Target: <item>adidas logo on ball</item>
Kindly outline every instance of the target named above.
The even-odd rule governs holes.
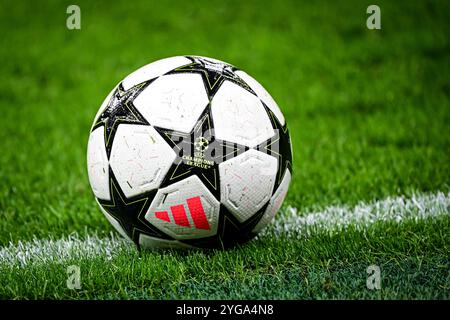
[[[200,197],[194,197],[186,200],[188,206],[189,212],[193,222],[195,229],[210,230],[210,227],[202,205]],[[187,216],[184,204],[180,204],[169,207],[170,209],[174,223],[180,226],[187,227],[192,227]],[[166,222],[171,223],[172,221],[168,212],[169,211],[155,211],[155,217]]]

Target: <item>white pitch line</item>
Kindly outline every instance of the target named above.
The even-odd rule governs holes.
[[[285,235],[293,238],[310,236],[322,232],[340,232],[351,225],[358,229],[366,228],[377,222],[391,222],[400,223],[406,220],[416,221],[429,218],[444,216],[450,217],[450,193],[437,192],[429,194],[418,194],[408,198],[403,196],[397,197],[389,197],[385,199],[368,203],[360,203],[353,207],[345,206],[334,206],[328,207],[321,211],[300,215],[295,208],[290,207],[278,214],[275,220],[260,234],[260,238],[276,235]],[[108,259],[117,254],[125,251],[134,252],[134,246],[117,235],[111,233],[110,237],[100,238],[96,235],[85,237],[74,235],[55,240],[50,239],[36,240],[26,242],[12,243],[0,248],[0,268],[11,267],[25,267],[33,264],[60,263],[76,262],[81,259],[91,259],[97,257]]]
[[[113,255],[121,251],[133,248],[129,245],[128,241],[116,234],[111,233],[110,237],[105,237],[101,238],[95,235],[85,237],[81,237],[76,234],[56,240],[50,239],[36,239],[26,242],[19,242],[16,244],[11,243],[7,246],[0,248],[0,268],[3,266],[15,266],[24,267],[33,264],[43,264],[55,262],[59,263],[73,261],[75,263],[81,259],[90,259],[101,256],[107,259],[111,259]]]
[[[393,222],[400,223],[406,220],[411,220],[416,221],[434,217],[445,216],[450,217],[450,193],[437,192],[428,194],[416,194],[408,198],[404,196],[390,197],[383,200],[373,201],[369,203],[361,202],[353,207],[345,206],[330,206],[321,211],[301,215],[297,213],[297,209],[288,206],[285,212],[279,214],[279,217],[267,228],[262,232],[261,236],[270,235],[307,236],[320,232],[325,232],[332,233],[339,232],[351,226],[359,230],[378,222]]]

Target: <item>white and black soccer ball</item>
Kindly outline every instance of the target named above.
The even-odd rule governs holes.
[[[285,118],[274,100],[258,82],[246,73],[229,64],[214,59],[196,56],[178,56],[160,60],[142,67],[125,78],[107,96],[96,115],[89,138],[87,159],[89,180],[94,194],[104,215],[121,234],[141,247],[179,247],[226,248],[249,240],[268,224],[279,209],[286,195],[291,178],[292,148]]]

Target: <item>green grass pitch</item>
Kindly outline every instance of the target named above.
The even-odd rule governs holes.
[[[57,239],[71,235],[107,237],[113,229],[98,209],[88,183],[86,165],[86,148],[89,130],[96,112],[104,98],[117,82],[138,67],[164,57],[187,54],[209,56],[232,63],[257,78],[278,102],[287,119],[294,147],[294,175],[281,217],[288,205],[297,208],[299,216],[335,205],[353,205],[392,197],[450,191],[450,46],[449,1],[376,1],[381,9],[381,30],[367,30],[366,25],[368,1],[311,2],[307,1],[222,1],[76,1],[81,9],[81,30],[69,31],[66,27],[66,8],[71,3],[62,1],[13,1],[1,3],[0,16],[0,298],[131,299],[199,298],[302,299],[362,298],[369,299],[450,299],[450,209],[444,216],[400,223],[381,221],[362,229],[350,227],[335,233],[318,232],[306,237],[265,237],[228,251],[194,252],[143,252],[140,256],[133,247],[113,255],[33,264],[23,267],[2,262],[2,248],[35,239]],[[372,263],[381,267],[382,283],[380,290],[367,290],[366,269]],[[69,290],[66,285],[66,267],[73,264],[81,267],[81,290]]]

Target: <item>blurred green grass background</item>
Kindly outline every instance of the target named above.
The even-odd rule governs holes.
[[[2,1],[0,13],[0,151],[0,244],[50,236],[58,237],[73,232],[109,232],[111,228],[98,209],[90,190],[86,170],[86,145],[90,127],[96,112],[107,93],[126,75],[141,66],[164,57],[186,54],[204,55],[227,61],[248,72],[261,82],[277,101],[286,116],[294,146],[294,176],[286,203],[303,211],[339,203],[348,204],[418,191],[449,191],[450,135],[450,61],[449,22],[450,3],[446,1],[376,1],[381,8],[382,30],[367,30],[366,25],[368,1],[317,2],[283,1],[234,1],[76,1],[81,9],[81,30],[70,31],[66,27],[68,1]]]

